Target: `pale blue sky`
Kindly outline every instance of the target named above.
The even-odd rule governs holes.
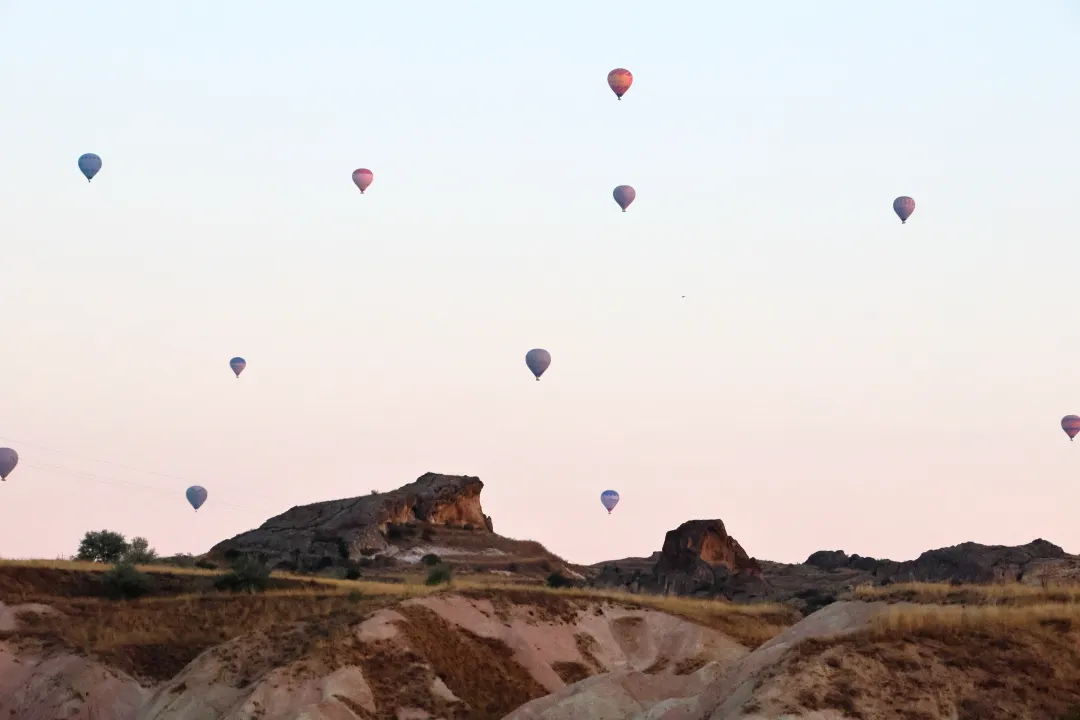
[[[539,540],[571,560],[586,562],[658,550],[665,531],[690,518],[720,517],[753,556],[793,562],[822,547],[903,558],[962,540],[1016,544],[1041,536],[1080,552],[1080,448],[1057,427],[1062,414],[1080,413],[1080,350],[1074,308],[1080,251],[1073,215],[1080,162],[1080,10],[1067,0],[774,3],[427,2],[0,2],[0,241],[3,245],[0,435],[23,459],[0,492],[0,556],[51,556],[72,551],[87,528],[146,535],[163,552],[197,551],[297,504],[398,487],[426,471],[478,474],[498,532]],[[548,348],[553,366],[538,384],[523,366],[526,350]],[[612,67],[630,68],[636,81],[621,103],[604,84]],[[104,169],[89,186],[75,167],[82,152],[101,154]],[[904,227],[890,209],[896,195],[913,195],[918,209]],[[208,487],[208,504],[195,516],[182,494],[191,482]],[[623,182],[637,188],[637,201],[622,215],[610,195]],[[372,168],[376,181],[362,198],[349,179],[356,166]],[[623,494],[610,518],[598,500],[608,486]],[[249,361],[239,382],[226,364],[236,354]],[[134,466],[183,480],[82,460],[83,456]]]

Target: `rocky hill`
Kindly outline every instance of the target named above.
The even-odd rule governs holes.
[[[251,530],[214,545],[206,556],[225,564],[241,555],[256,555],[273,569],[305,573],[320,572],[344,576],[346,569],[362,570],[365,576],[375,573],[382,579],[394,579],[393,567],[402,570],[417,566],[425,556],[435,555],[461,572],[473,571],[540,578],[556,570],[580,578],[571,566],[536,542],[515,540],[495,534],[492,519],[484,513],[479,499],[484,483],[477,477],[426,473],[415,481],[393,491],[294,507]]]
[[[961,583],[989,583],[1012,582],[1039,584],[1080,581],[1080,557],[1066,553],[1061,547],[1040,538],[1021,546],[989,546],[971,542],[925,552],[915,560],[900,562],[832,551],[817,551],[801,564],[778,563],[751,558],[720,520],[692,520],[667,533],[662,549],[648,558],[628,558],[598,563],[586,570],[589,585],[635,592],[667,592],[700,597],[718,597],[738,601],[787,601],[801,608],[819,607],[835,599],[838,594],[864,584],[883,586],[908,582]]]

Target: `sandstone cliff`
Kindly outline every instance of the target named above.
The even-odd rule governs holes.
[[[325,566],[329,562],[393,551],[392,526],[414,523],[468,530],[474,533],[493,533],[492,519],[483,514],[479,496],[484,485],[478,477],[426,473],[414,482],[390,492],[294,507],[282,514],[269,519],[258,528],[219,543],[210,550],[209,556],[227,559],[243,553],[253,553],[264,557],[271,566],[283,566],[303,570]]]

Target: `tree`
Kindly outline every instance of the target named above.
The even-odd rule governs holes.
[[[131,541],[128,549],[123,558],[125,563],[147,565],[152,564],[158,560],[158,556],[155,550],[149,546],[148,539],[141,537],[135,537]]]
[[[87,531],[81,542],[76,556],[77,560],[89,561],[115,564],[121,561],[131,547],[123,534],[107,530]]]

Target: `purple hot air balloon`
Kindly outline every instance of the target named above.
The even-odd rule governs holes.
[[[527,353],[525,358],[527,366],[534,375],[539,382],[541,376],[549,366],[551,362],[551,356],[549,352],[543,349],[532,349]]]
[[[1072,441],[1079,432],[1080,434],[1080,416],[1074,415],[1068,415],[1061,419],[1061,427]]]
[[[902,196],[895,199],[893,203],[894,212],[898,215],[904,225],[914,211],[915,207],[915,201],[910,197],[906,196]]]
[[[352,179],[354,183],[358,188],[362,194],[371,184],[373,180],[373,173],[369,170],[365,168],[358,168],[352,174]]]
[[[189,487],[186,491],[186,496],[188,501],[196,511],[204,504],[208,496],[207,490],[200,486],[196,485]]]
[[[626,185],[620,185],[615,188],[613,192],[614,199],[621,208],[623,212],[626,212],[627,207],[633,202],[636,197],[636,192],[633,187]]]
[[[620,497],[619,492],[612,490],[606,490],[601,495],[601,501],[603,505],[607,510],[609,515],[619,501]]]
[[[12,448],[0,448],[0,481],[6,481],[7,477],[15,468],[18,463],[18,453]]]
[[[230,360],[229,364],[238,379],[241,373],[246,368],[246,361],[241,357],[235,357]]]

